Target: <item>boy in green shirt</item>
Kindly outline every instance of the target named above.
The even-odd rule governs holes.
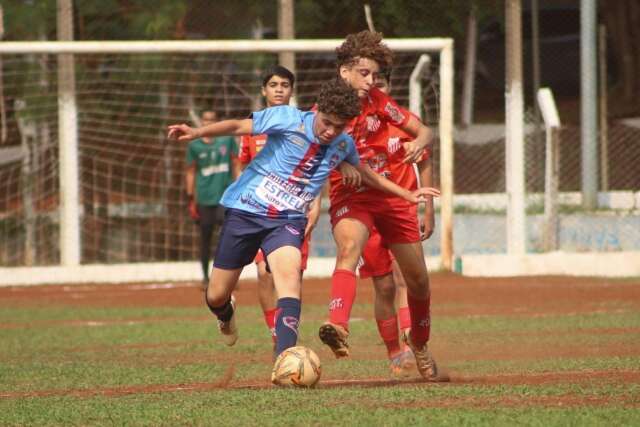
[[[224,207],[218,204],[225,190],[240,173],[239,166],[237,161],[238,147],[235,138],[230,136],[213,138],[204,137],[192,141],[188,146],[186,156],[187,169],[186,174],[186,191],[189,198],[189,211],[191,218],[199,224],[201,241],[200,250],[200,257],[203,274],[203,286],[205,290],[209,280],[209,263],[211,252],[211,241],[214,231],[218,231],[224,219]],[[201,114],[202,127],[217,121],[217,115],[215,111],[207,110]]]

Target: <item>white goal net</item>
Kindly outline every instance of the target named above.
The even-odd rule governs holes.
[[[151,280],[199,277],[199,269],[190,264],[183,275],[176,273],[198,257],[198,233],[187,212],[184,193],[185,145],[166,141],[166,125],[177,122],[190,122],[201,109],[214,109],[222,118],[243,117],[261,106],[260,77],[264,69],[278,63],[278,52],[295,52],[297,105],[304,110],[313,104],[319,85],[335,76],[334,51],[340,40],[310,41],[160,42],[81,42],[3,43],[0,47],[2,98],[2,142],[0,149],[0,265],[13,274],[3,275],[2,283],[26,282]],[[395,55],[391,94],[402,105],[413,107],[438,134],[434,170],[448,170],[452,125],[452,42],[447,39],[387,40]],[[311,256],[329,257],[334,254],[327,218],[323,218],[313,238]],[[444,228],[430,254],[450,260],[451,214],[444,206],[440,221]],[[60,85],[60,57],[71,55],[74,72],[71,86]],[[445,194],[452,178],[446,172],[435,175]],[[19,279],[20,270],[30,266],[28,276]],[[31,267],[55,267],[55,276],[48,269]]]

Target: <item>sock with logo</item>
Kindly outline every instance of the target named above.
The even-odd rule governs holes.
[[[285,350],[296,345],[298,336],[298,327],[301,311],[301,300],[294,298],[286,297],[280,298],[277,302],[277,311],[275,323],[276,343],[276,349],[275,353],[276,357]]]
[[[336,269],[332,275],[331,294],[331,301],[329,307],[329,321],[334,324],[340,325],[348,330],[348,326],[352,307],[354,303],[356,292],[356,277],[354,272],[342,269]]]
[[[409,294],[408,297],[408,304],[410,312],[411,322],[411,326],[410,337],[413,344],[418,348],[422,348],[429,338],[430,332],[430,296],[425,300],[416,299]]]

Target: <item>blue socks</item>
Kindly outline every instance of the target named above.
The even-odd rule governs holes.
[[[277,339],[276,344],[276,350],[275,355],[276,357],[285,350],[296,345],[298,336],[298,327],[301,311],[301,303],[299,299],[287,297],[288,298],[280,298],[277,302],[277,309],[275,329]]]

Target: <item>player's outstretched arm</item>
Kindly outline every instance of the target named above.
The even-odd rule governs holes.
[[[203,137],[213,137],[230,135],[235,136],[250,134],[252,131],[253,119],[232,119],[230,120],[225,120],[207,125],[202,127],[194,128],[184,124],[168,125],[168,138],[182,142],[186,142]]]
[[[438,189],[430,187],[423,187],[414,191],[410,191],[377,174],[367,165],[362,165],[362,164],[356,167],[361,174],[364,184],[369,186],[392,194],[402,198],[412,203],[418,203],[425,202],[427,196],[439,197],[440,193]]]
[[[400,128],[411,135],[415,135],[415,139],[404,143],[403,147],[405,151],[405,158],[402,160],[406,163],[413,163],[419,161],[421,154],[424,149],[431,150],[433,139],[433,132],[417,118],[411,115],[409,119],[405,125]]]

